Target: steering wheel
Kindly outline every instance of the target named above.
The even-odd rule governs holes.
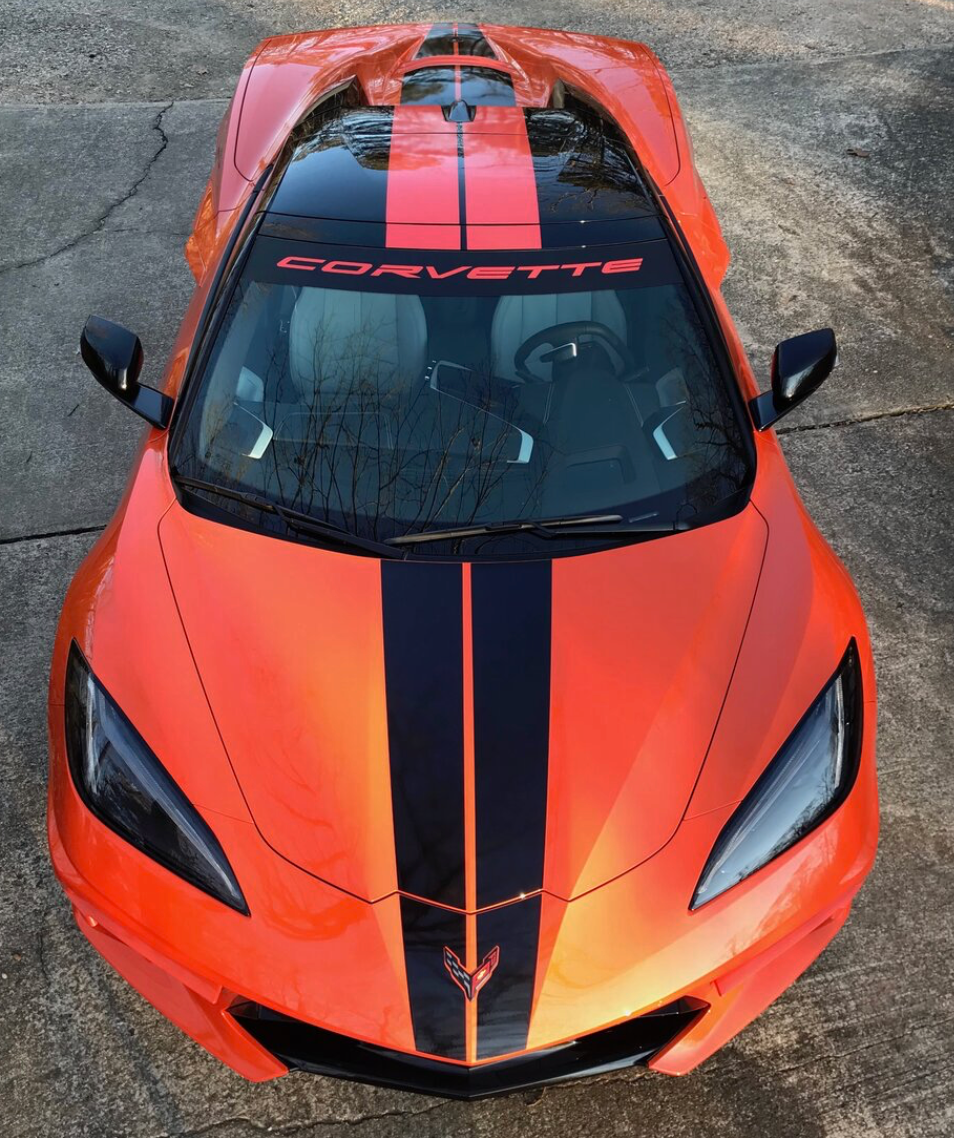
[[[580,337],[587,336],[602,340],[612,348],[622,365],[617,377],[620,381],[635,376],[637,372],[636,361],[622,338],[602,322],[584,320],[566,322],[550,326],[528,337],[517,350],[514,357],[515,372],[527,383],[542,383],[547,381],[533,374],[527,367],[527,361],[530,355],[541,346],[550,345],[552,349],[541,357],[542,362],[573,358],[578,354]]]

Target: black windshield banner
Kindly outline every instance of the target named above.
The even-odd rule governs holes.
[[[568,292],[655,286],[682,282],[679,270],[665,238],[633,245],[611,245],[571,250],[484,251],[474,250],[411,250],[349,247],[343,257],[341,246],[327,247],[259,235],[246,268],[246,277],[259,282],[389,293],[444,295],[494,295]]]

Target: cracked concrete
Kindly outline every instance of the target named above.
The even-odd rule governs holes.
[[[22,542],[46,540],[50,539],[99,533],[104,529],[105,525],[90,526],[39,533],[21,534],[0,539],[0,545],[8,545],[17,544]]]
[[[468,1106],[301,1076],[253,1087],[223,1068],[156,1014],[85,946],[50,876],[44,835],[46,671],[57,611],[68,580],[118,501],[140,426],[93,382],[77,357],[78,330],[91,310],[135,327],[145,345],[147,377],[158,374],[192,288],[181,250],[211,161],[216,128],[242,60],[261,36],[298,27],[393,19],[513,19],[501,0],[475,7],[360,0],[172,0],[160,9],[138,0],[8,0],[0,19],[0,345],[0,644],[6,664],[0,682],[0,1002],[0,1128],[13,1138],[168,1138],[349,1133],[388,1135],[626,1135],[803,1138],[941,1138],[954,1132],[950,1058],[954,1045],[954,854],[951,669],[954,664],[954,367],[950,364],[954,322],[954,0],[715,0],[549,1],[521,14],[524,20],[647,39],[670,66],[693,133],[696,155],[734,254],[725,291],[757,370],[765,376],[775,340],[826,323],[839,331],[843,365],[812,401],[783,424],[783,445],[812,513],[858,581],[871,626],[880,681],[879,748],[884,824],[879,861],[842,934],[798,984],[714,1059],[685,1080],[669,1080],[636,1071]]]
[[[778,435],[785,435],[800,432],[852,426],[884,419],[926,414],[954,410],[954,402],[949,401],[932,406],[919,406],[896,408],[866,414],[862,413],[853,418],[829,422],[809,422],[787,426],[784,422],[775,430]]]
[[[35,257],[10,264],[0,264],[0,274],[30,268],[41,264],[74,248],[84,241],[105,229],[113,214],[133,198],[150,174],[155,164],[167,148],[169,140],[162,126],[164,115],[175,105],[171,102],[159,109],[149,129],[158,133],[160,142],[148,159],[139,175],[121,195],[109,203],[104,211],[97,217],[89,228],[85,229],[54,249]]]

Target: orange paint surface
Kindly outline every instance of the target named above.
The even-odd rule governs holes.
[[[275,1078],[286,1069],[239,1028],[225,1010],[236,995],[381,1047],[415,1053],[397,885],[388,748],[380,567],[375,560],[295,544],[201,519],[179,504],[169,476],[165,433],[147,431],[118,512],[77,572],[64,603],[51,663],[49,837],[53,865],[87,938],[147,999],[197,1041],[249,1079]],[[726,521],[657,541],[554,561],[548,814],[541,923],[527,1048],[543,1048],[607,1027],[686,995],[709,1003],[709,1009],[650,1064],[659,1071],[682,1074],[710,1056],[792,982],[836,933],[874,858],[877,836],[874,673],[869,638],[855,588],[799,501],[774,433],[754,436],[756,474],[749,505]],[[517,249],[541,240],[521,107],[550,105],[557,78],[589,92],[620,125],[677,218],[709,288],[742,397],[749,400],[759,389],[719,290],[729,254],[694,164],[672,83],[644,45],[564,32],[484,27],[513,83],[518,108],[484,107],[463,127],[469,246]],[[188,246],[197,284],[161,385],[177,397],[212,276],[255,180],[278,153],[291,127],[321,96],[354,78],[372,105],[398,105],[403,75],[436,59],[413,60],[429,24],[315,32],[268,39],[250,57],[220,128],[214,165]],[[66,762],[63,711],[66,658],[75,639],[98,677],[215,832],[246,896],[251,916],[235,913],[141,854],[94,818],[77,797]],[[841,808],[794,848],[694,913],[687,905],[719,831],[833,671],[851,637],[858,643],[865,697],[865,729],[859,780]],[[397,107],[387,209],[389,246],[460,247],[458,130],[437,107]],[[477,969],[474,719],[469,565],[463,566],[466,969]],[[476,1001],[467,1007],[466,1063],[476,1062]]]

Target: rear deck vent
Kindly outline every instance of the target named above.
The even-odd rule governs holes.
[[[459,123],[473,121],[477,109],[461,99],[443,107],[444,116],[447,121]]]

